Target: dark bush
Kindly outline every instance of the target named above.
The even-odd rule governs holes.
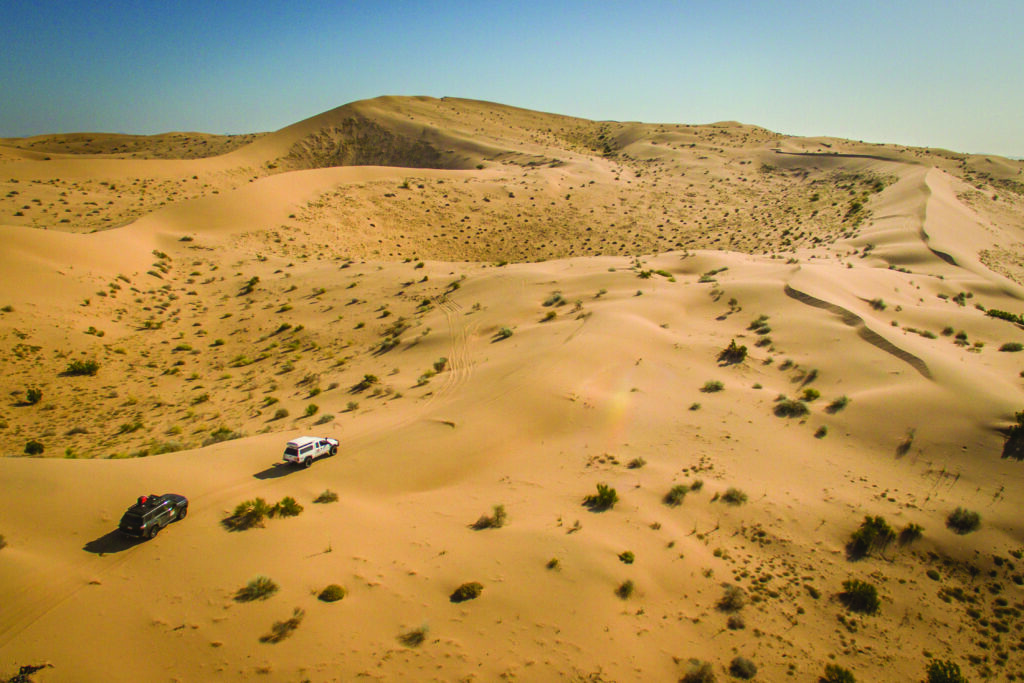
[[[900,532],[898,538],[899,545],[908,545],[922,538],[923,534],[923,527],[914,523],[908,523]]]
[[[44,452],[44,445],[40,442],[36,440],[31,440],[26,443],[24,450],[26,454],[31,456],[40,455]]]
[[[715,683],[716,679],[712,665],[705,661],[694,660],[686,674],[680,679],[680,683]]]
[[[795,400],[783,398],[776,403],[774,410],[774,414],[779,417],[791,418],[792,417],[800,417],[808,414],[809,410],[805,403],[800,400]]]
[[[98,363],[94,360],[88,360],[84,361],[76,360],[69,363],[62,374],[65,376],[93,376],[97,374],[99,367]]]
[[[871,584],[860,580],[848,580],[843,582],[844,591],[839,594],[840,601],[851,611],[867,614],[876,614],[880,607],[880,601],[878,597],[876,588]]]
[[[297,607],[293,609],[293,616],[286,620],[274,623],[271,629],[271,633],[260,637],[260,641],[266,643],[276,643],[288,637],[297,629],[304,617],[304,610]]]
[[[824,675],[819,678],[819,683],[857,683],[854,675],[848,670],[836,664],[829,664],[825,666]]]
[[[635,588],[633,581],[629,580],[626,580],[616,588],[615,593],[620,599],[626,600],[631,596]]]
[[[602,482],[597,485],[597,495],[589,495],[584,498],[583,505],[597,512],[604,511],[612,508],[618,500],[617,491]]]
[[[338,494],[328,489],[326,489],[313,500],[314,503],[321,504],[336,502],[338,501]]]
[[[450,595],[450,602],[457,603],[474,599],[480,596],[483,586],[477,582],[469,582],[461,585]]]
[[[25,404],[30,405],[34,405],[40,402],[42,398],[42,390],[36,387],[30,387],[26,392]]]
[[[946,524],[949,529],[960,535],[964,535],[976,531],[980,527],[981,519],[979,513],[959,507],[948,516]]]
[[[959,667],[956,663],[948,660],[933,660],[928,666],[926,670],[927,678],[927,683],[967,683],[967,679],[963,676]]]
[[[866,516],[860,527],[852,535],[847,550],[851,558],[857,559],[868,555],[875,551],[882,552],[896,537],[895,532],[881,516]]]
[[[738,346],[733,338],[728,346],[719,353],[718,357],[718,361],[724,364],[735,364],[743,362],[747,355],[747,346]]]
[[[271,578],[264,576],[258,576],[236,592],[234,599],[239,602],[249,602],[259,600],[266,600],[279,590],[278,586]]]
[[[245,530],[257,526],[263,526],[264,520],[269,513],[271,508],[264,499],[258,497],[254,499],[245,501],[237,505],[231,516],[223,520],[222,524],[230,530],[235,531]]]
[[[339,601],[345,597],[346,593],[345,589],[337,584],[330,584],[323,589],[317,596],[319,600],[330,603],[331,602]]]
[[[745,605],[747,600],[746,595],[740,587],[732,584],[723,584],[724,592],[716,606],[721,611],[730,613],[740,611]]]
[[[665,495],[663,498],[663,503],[669,506],[674,507],[679,506],[683,501],[688,490],[687,486],[679,484],[672,487]]]
[[[476,530],[481,530],[491,528],[501,528],[507,520],[507,514],[503,505],[494,505],[492,515],[482,515],[471,527]]]
[[[269,516],[274,517],[291,517],[298,516],[304,510],[303,506],[296,501],[293,497],[287,496],[280,501],[274,504],[269,511]]]
[[[757,667],[752,661],[743,657],[737,656],[730,662],[729,671],[733,677],[748,680],[754,678],[757,672]]]

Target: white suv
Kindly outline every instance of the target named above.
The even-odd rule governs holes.
[[[339,442],[332,438],[303,436],[287,443],[283,457],[284,461],[308,468],[316,458],[337,453]]]

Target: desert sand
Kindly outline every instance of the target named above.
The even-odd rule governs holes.
[[[148,137],[83,134],[0,141],[0,363],[4,401],[0,429],[0,679],[42,663],[36,681],[679,680],[701,660],[723,681],[737,656],[755,664],[757,681],[816,681],[832,663],[863,681],[920,681],[930,661],[953,660],[970,680],[1024,680],[1024,463],[1002,455],[1024,397],[1024,327],[988,311],[1024,314],[1024,163],[1003,158],[827,138],[793,138],[734,121],[703,125],[596,122],[463,99],[387,97],[352,103],[272,133],[226,137],[184,133]],[[115,531],[121,514],[141,493],[187,495],[190,514],[146,542],[126,541]],[[295,498],[303,513],[232,531],[224,523],[243,500]],[[281,466],[285,441],[306,434],[338,438],[340,452],[304,470]],[[844,581],[874,585],[881,603],[873,615],[849,609]],[[850,540],[867,516],[883,518],[893,534],[857,553]],[[264,600],[239,601],[239,590],[261,575],[279,587]],[[979,528],[959,534],[946,521],[957,507],[979,513]],[[610,509],[583,506],[601,483],[618,494]],[[483,586],[478,598],[454,603],[453,590],[472,581]],[[330,583],[344,587],[345,598],[329,604],[316,597]],[[497,506],[506,514],[501,526],[473,528]],[[720,357],[732,341],[747,353]]]

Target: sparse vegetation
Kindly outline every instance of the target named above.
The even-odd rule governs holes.
[[[93,376],[97,374],[100,365],[94,360],[74,360],[69,363],[61,375],[68,376]]]
[[[346,592],[344,588],[337,584],[330,584],[320,591],[317,597],[320,601],[329,603],[338,601],[342,599],[346,596]]]
[[[613,508],[618,499],[616,490],[603,483],[596,484],[597,493],[588,495],[584,498],[583,505],[597,512],[604,511]]]
[[[282,621],[273,623],[270,633],[260,637],[260,641],[266,643],[277,643],[291,635],[300,625],[304,617],[304,610],[297,607],[293,611],[293,615],[289,619]]]
[[[933,660],[928,665],[926,669],[927,683],[967,683],[967,679],[962,674],[959,665],[952,661],[948,660]]]
[[[313,500],[313,503],[319,504],[323,504],[337,502],[339,498],[338,494],[328,489],[326,489]]]
[[[483,515],[475,522],[471,525],[474,530],[481,530],[491,528],[501,528],[507,522],[507,514],[503,505],[494,505],[491,515]]]
[[[962,507],[958,507],[947,517],[946,526],[955,533],[959,535],[964,535],[976,531],[980,528],[981,520],[979,513],[968,510]]]
[[[665,495],[663,498],[663,503],[671,507],[677,507],[682,503],[689,489],[686,485],[678,484],[672,487]]]
[[[828,664],[825,667],[823,676],[819,678],[819,683],[857,683],[854,675],[848,670],[836,664]]]
[[[248,582],[247,585],[239,589],[235,592],[234,600],[238,602],[250,602],[258,600],[266,600],[278,591],[279,587],[273,580],[268,577],[260,575]]]
[[[855,579],[843,581],[843,591],[839,595],[840,602],[851,611],[866,614],[876,614],[881,606],[875,586],[867,582]]]
[[[748,499],[747,494],[741,490],[730,486],[721,496],[721,499],[724,503],[737,506],[746,503]]]
[[[475,582],[469,582],[461,585],[450,595],[450,602],[457,603],[475,599],[481,594],[483,588],[482,584]]]
[[[262,497],[258,497],[253,499],[244,501],[236,506],[232,514],[222,522],[225,527],[233,531],[242,531],[258,526],[263,526],[265,518],[269,515],[271,508]]]
[[[850,557],[856,559],[864,557],[874,552],[882,552],[896,538],[896,534],[882,516],[866,516],[858,529],[854,531],[847,546],[847,550]]]
[[[737,656],[730,662],[729,671],[733,677],[745,680],[753,679],[756,675],[757,671],[756,665],[750,660],[741,656]]]
[[[742,362],[746,359],[747,353],[747,346],[737,346],[734,338],[728,346],[719,353],[718,357],[718,361],[724,364],[737,364]]]

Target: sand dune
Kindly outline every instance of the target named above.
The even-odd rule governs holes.
[[[1015,498],[1024,486],[1020,462],[1001,457],[1006,431],[1024,405],[1021,326],[985,312],[1023,313],[1021,162],[827,138],[798,139],[736,122],[696,125],[594,122],[469,100],[389,97],[347,105],[245,143],[209,138],[227,153],[190,159],[203,136],[123,140],[90,134],[2,142],[0,183],[0,332],[6,405],[0,425],[0,677],[48,661],[34,680],[494,680],[673,680],[703,659],[725,680],[736,656],[756,663],[758,680],[816,680],[832,662],[869,681],[920,680],[930,659],[955,660],[971,679],[1020,680],[1024,534]],[[146,543],[127,542],[114,531],[121,513],[140,494],[167,490],[189,497],[189,515]],[[272,504],[290,495],[304,511],[234,532],[222,523],[239,503],[259,497]],[[341,451],[305,470],[281,466],[283,444],[302,433],[335,436]],[[848,544],[866,515],[883,517],[897,534],[916,524],[924,530],[853,559]],[[850,578],[869,582],[881,598],[877,615],[850,611],[839,595]],[[981,514],[979,530],[954,534],[946,519],[958,506]],[[280,588],[266,600],[238,601],[237,592],[260,575]],[[619,502],[603,512],[582,505],[601,483],[615,488]],[[468,581],[483,585],[479,598],[453,603],[451,593]],[[496,505],[508,515],[501,528],[473,529]],[[316,599],[329,583],[346,588],[338,603]],[[740,587],[746,604],[724,601],[726,584]],[[733,341],[747,350],[741,361],[720,356]],[[263,642],[293,616],[280,642]],[[338,501],[314,503],[328,489]]]

